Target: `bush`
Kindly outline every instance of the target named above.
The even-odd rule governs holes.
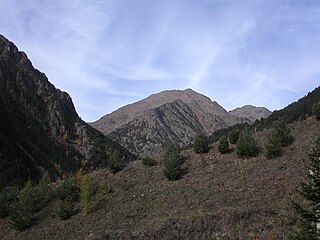
[[[236,144],[238,140],[240,133],[241,132],[237,129],[233,129],[228,133],[228,137],[231,144]]]
[[[158,162],[154,159],[148,156],[143,158],[142,159],[142,164],[145,166],[151,167],[156,165],[157,163]]]
[[[300,227],[299,231],[295,233],[295,235],[291,236],[291,239],[299,239],[318,240],[320,236],[319,225],[319,213],[320,199],[319,195],[320,191],[320,137],[315,142],[308,155],[309,159],[309,165],[306,170],[307,180],[306,182],[301,183],[300,189],[298,193],[304,199],[299,202],[293,201],[293,205],[300,218]]]
[[[273,129],[272,129],[269,134],[267,139],[267,143],[265,147],[266,147],[266,157],[269,159],[274,159],[281,156],[282,152],[282,146],[281,141],[277,135],[275,130]]]
[[[79,188],[74,178],[70,176],[64,180],[59,188],[57,189],[56,194],[59,199],[62,200],[68,199],[74,202],[75,201],[78,199],[79,195]]]
[[[239,157],[244,158],[254,157],[258,155],[259,152],[256,141],[252,135],[248,130],[243,130],[242,132],[241,130],[239,137],[236,148],[236,152]]]
[[[81,181],[80,186],[80,201],[81,211],[85,214],[86,214],[90,213],[91,209],[91,202],[90,198],[92,190],[92,182],[91,177],[87,174],[86,176],[85,174]]]
[[[109,168],[112,173],[116,173],[122,170],[124,167],[125,166],[121,156],[119,152],[118,151],[114,151],[110,156],[109,163],[108,161],[108,166]]]
[[[73,200],[70,198],[66,198],[64,199],[60,199],[59,202],[57,210],[58,216],[60,220],[66,220],[70,218],[74,213],[74,208],[75,204]]]
[[[193,151],[198,154],[201,153],[207,153],[209,150],[209,142],[207,136],[203,135],[205,134],[199,134],[201,135],[197,135],[194,140]]]
[[[57,210],[58,217],[62,220],[64,220],[68,219],[74,214],[74,210],[75,202],[79,197],[79,188],[74,178],[70,176],[64,180],[61,185],[57,190],[56,194],[59,199]]]
[[[221,137],[218,143],[218,151],[223,154],[225,154],[229,152],[230,152],[229,143],[226,135],[225,135]]]
[[[29,180],[24,187],[20,192],[18,196],[17,202],[14,203],[11,210],[10,214],[11,226],[17,230],[19,231],[23,231],[30,227],[34,224],[35,220],[35,211],[38,207],[36,205],[34,195],[34,189],[33,189],[31,181]]]
[[[14,186],[9,189],[4,191],[0,193],[0,218],[4,218],[8,216],[9,216],[10,206],[16,202],[17,201],[17,197],[19,192],[18,188]]]
[[[283,120],[279,120],[275,122],[274,121],[273,128],[275,131],[275,137],[277,137],[278,138],[280,142],[282,147],[286,147],[293,143],[293,136],[291,135],[291,131],[289,127],[287,125]]]
[[[164,174],[167,178],[167,179],[171,181],[178,180],[181,176],[182,173],[181,166],[180,151],[178,147],[176,146],[171,146],[169,147],[168,147],[164,155],[163,160],[165,169],[164,170]]]
[[[39,182],[34,188],[34,196],[35,206],[37,206],[36,212],[37,211],[38,211],[43,207],[44,207],[47,202],[49,201],[50,197],[50,178],[48,173],[45,173]]]
[[[320,120],[320,102],[319,102],[314,105],[313,106],[312,110],[312,114],[315,115],[316,119],[319,120]]]

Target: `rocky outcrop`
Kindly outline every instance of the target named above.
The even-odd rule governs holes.
[[[184,90],[169,90],[154,94],[138,102],[123,107],[103,117],[91,125],[105,134],[111,136],[133,152],[141,155],[151,154],[155,155],[160,153],[167,144],[174,143],[183,146],[191,144],[193,139],[196,134],[201,133],[211,135],[215,130],[233,125],[244,120],[230,114],[216,102],[211,101],[209,98],[190,89]]]
[[[237,108],[233,110],[229,111],[230,114],[237,117],[242,118],[250,123],[254,123],[256,120],[260,120],[262,118],[266,118],[271,115],[272,112],[267,109],[268,108],[262,107],[257,107],[250,105],[245,105],[245,106]]]
[[[43,170],[47,170],[53,176],[74,171],[84,164],[88,167],[93,167],[101,165],[102,161],[106,162],[110,153],[115,150],[122,152],[128,160],[133,157],[130,153],[118,144],[104,136],[104,135],[81,120],[76,112],[71,98],[68,94],[57,89],[50,83],[44,74],[34,68],[25,53],[19,51],[15,45],[0,35],[0,134],[0,188],[15,182],[22,182],[28,178],[35,178],[40,175]]]

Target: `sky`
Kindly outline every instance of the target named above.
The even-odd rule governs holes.
[[[183,89],[190,88],[209,97],[228,110],[248,104],[267,107],[271,110],[280,109],[302,97],[319,85],[320,81],[320,0],[146,0],[23,0],[0,0],[0,33],[17,45],[20,50],[26,52],[34,67],[45,73],[50,81],[58,88],[69,93],[80,116],[86,121],[94,121],[124,105],[140,100],[154,93],[169,89]]]

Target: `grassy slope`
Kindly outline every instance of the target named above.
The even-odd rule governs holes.
[[[132,162],[121,172],[114,175],[104,170],[100,170],[94,173],[96,185],[107,183],[109,191],[105,194],[95,195],[96,210],[88,216],[84,216],[80,213],[63,223],[56,217],[54,209],[55,201],[39,215],[40,220],[35,226],[23,233],[18,233],[8,227],[8,219],[0,220],[0,238],[9,239],[135,239],[133,235],[139,239],[214,239],[218,236],[222,239],[253,239],[255,235],[261,239],[287,239],[290,230],[294,225],[294,213],[289,199],[296,198],[296,191],[305,174],[305,164],[308,158],[306,153],[316,135],[320,136],[320,122],[316,122],[314,118],[310,118],[305,121],[294,123],[291,128],[296,141],[284,151],[283,157],[273,160],[267,160],[262,154],[256,158],[241,160],[233,153],[226,155],[219,154],[215,144],[209,153],[202,156],[193,154],[189,149],[183,152],[186,173],[180,181],[170,182],[165,179],[162,172],[162,165],[149,168],[142,165],[141,161]],[[257,133],[260,146],[264,145],[266,131]]]

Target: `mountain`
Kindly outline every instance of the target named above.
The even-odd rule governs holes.
[[[249,121],[249,123],[253,123],[257,120],[259,120],[262,118],[266,118],[273,113],[266,108],[264,107],[257,107],[250,105],[245,105],[245,106],[237,108],[233,110],[229,111],[229,113],[237,117],[245,119]]]
[[[230,114],[216,102],[205,96],[190,89],[185,90],[169,90],[154,94],[140,101],[123,107],[103,117],[91,125],[105,134],[111,136],[133,152],[141,154],[157,154],[169,143],[175,143],[181,146],[185,146],[191,143],[195,135],[199,133],[204,133],[210,136],[215,130],[233,125],[244,120]]]
[[[94,188],[90,202],[94,209],[90,214],[81,214],[78,203],[74,216],[66,221],[58,220],[57,209],[58,199],[53,198],[38,215],[38,221],[29,229],[20,233],[10,228],[10,218],[0,219],[0,239],[14,240],[71,239],[97,239],[137,239],[142,240],[161,239],[262,239],[287,240],[297,226],[298,215],[294,212],[292,202],[301,200],[298,195],[299,183],[306,180],[308,157],[308,152],[316,136],[320,134],[320,122],[313,117],[306,120],[294,123],[290,125],[294,139],[293,144],[284,149],[282,156],[276,159],[267,159],[263,153],[252,159],[240,159],[234,151],[228,154],[218,153],[217,144],[211,146],[209,153],[203,154],[196,154],[190,150],[183,150],[181,154],[184,161],[182,167],[185,173],[180,180],[173,182],[166,179],[163,173],[163,165],[160,160],[156,166],[146,168],[140,160],[128,163],[127,167],[117,174],[111,174],[105,169],[95,171],[91,174]],[[263,151],[270,130],[253,133]]]
[[[44,170],[49,171],[52,177],[76,171],[79,167],[96,167],[105,164],[108,160],[110,153],[117,150],[129,161],[134,156],[117,143],[109,139],[83,121],[76,112],[71,98],[68,94],[57,89],[50,83],[44,74],[34,68],[24,52],[19,51],[15,45],[0,34],[0,160],[0,189],[12,183],[20,183],[29,178],[38,178]]]
[[[271,127],[273,122],[278,119],[282,119],[287,123],[291,123],[298,120],[302,120],[307,118],[308,116],[312,115],[312,109],[314,105],[315,104],[319,102],[320,102],[320,88],[319,86],[297,101],[290,104],[286,107],[280,110],[273,111],[271,115],[268,118],[264,119],[257,124],[257,127],[260,129],[267,127]]]

